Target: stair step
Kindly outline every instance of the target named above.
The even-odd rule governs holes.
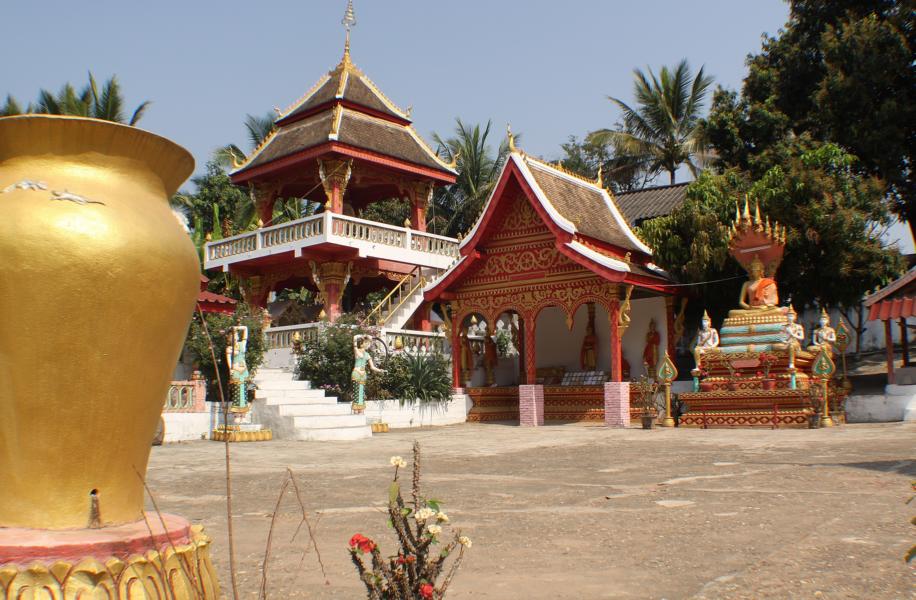
[[[271,398],[277,400],[285,399],[308,398],[325,398],[324,390],[306,389],[293,389],[289,390],[271,389],[262,389],[260,388],[256,390],[256,397],[261,398]]]
[[[330,397],[322,395],[298,395],[289,397],[277,396],[255,396],[259,399],[264,398],[266,405],[271,406],[298,405],[330,405],[338,403],[336,397]],[[348,406],[344,402],[343,406]]]
[[[285,381],[273,380],[256,380],[255,382],[258,388],[262,390],[278,391],[299,390],[312,390],[310,381],[303,381],[289,380]]]
[[[351,414],[345,414],[341,415],[294,416],[292,416],[294,425],[297,429],[323,429],[343,427],[348,427],[365,426],[367,422],[365,415]]]
[[[351,408],[349,404],[343,403],[327,403],[303,404],[278,404],[280,415],[296,417],[301,416],[343,416],[351,414]]]
[[[372,436],[371,428],[366,424],[359,426],[349,427],[300,429],[297,433],[297,439],[304,441],[339,441],[365,439]]]

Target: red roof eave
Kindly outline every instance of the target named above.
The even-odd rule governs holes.
[[[883,300],[875,303],[870,306],[868,320],[877,320],[886,321],[905,318],[916,317],[916,298],[912,297],[904,297],[895,299]]]
[[[242,185],[254,179],[298,164],[310,159],[332,152],[363,160],[367,162],[399,170],[403,172],[426,177],[436,180],[444,184],[450,184],[456,182],[456,175],[444,170],[439,170],[395,158],[335,141],[329,140],[328,142],[294,153],[252,168],[245,168],[230,175],[230,179],[233,184]]]

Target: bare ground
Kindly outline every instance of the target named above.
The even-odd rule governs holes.
[[[824,430],[612,430],[594,425],[554,425],[535,430],[512,426],[468,424],[443,428],[393,431],[362,442],[313,443],[273,442],[232,445],[234,516],[240,597],[256,599],[269,523],[287,465],[296,473],[317,530],[316,538],[327,573],[327,585],[312,550],[304,555],[306,532],[290,543],[300,516],[292,495],[285,498],[278,516],[269,571],[269,598],[365,598],[345,547],[356,531],[378,540],[385,554],[396,548],[383,511],[392,470],[389,456],[408,456],[414,438],[423,444],[424,494],[445,501],[445,512],[475,542],[453,585],[449,598],[664,598],[668,599],[851,598],[885,599],[916,598],[916,572],[901,559],[916,539],[916,528],[909,524],[916,506],[906,504],[916,472],[916,424],[854,425]],[[161,509],[202,523],[213,539],[214,558],[225,593],[229,586],[222,443],[201,441],[153,448],[148,480]]]

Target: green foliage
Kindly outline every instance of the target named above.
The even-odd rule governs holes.
[[[397,198],[391,198],[369,204],[365,209],[361,211],[360,218],[396,226],[403,227],[406,221],[410,216],[411,207],[409,203]]]
[[[354,363],[353,339],[355,335],[363,335],[369,333],[354,325],[339,322],[322,327],[318,336],[303,343],[303,348],[298,365],[298,375],[301,379],[310,381],[312,385],[325,391],[343,401],[352,401],[353,395],[351,376]],[[370,372],[367,381],[372,382],[378,375]]]
[[[686,60],[682,60],[674,69],[663,67],[658,78],[650,68],[647,75],[637,68],[634,72],[634,86],[635,108],[616,98],[608,98],[622,110],[623,126],[613,130],[605,129],[591,133],[588,138],[595,144],[613,144],[615,156],[628,157],[648,172],[653,177],[664,170],[669,173],[670,183],[675,183],[675,173],[680,164],[686,164],[695,176],[699,169],[695,160],[704,154],[705,146],[702,136],[700,115],[707,91],[713,80],[701,68],[694,77]]]
[[[445,401],[450,400],[452,391],[451,371],[450,364],[444,356],[434,353],[413,354],[403,352],[390,356],[384,365],[386,372],[369,377],[370,385],[367,390],[369,400],[397,398],[403,404],[411,404],[416,401],[421,403]]]
[[[437,134],[433,136],[444,159],[449,161],[457,159],[458,176],[455,185],[436,189],[428,217],[431,232],[454,237],[465,233],[473,226],[482,210],[484,204],[497,183],[497,179],[509,152],[507,141],[502,142],[494,155],[489,143],[490,124],[489,120],[482,131],[480,125],[468,126],[458,118],[454,137],[445,140]]]
[[[916,122],[916,70],[912,50],[916,45],[916,18],[911,3],[889,0],[824,2],[817,0],[791,0],[789,21],[776,37],[765,37],[761,52],[748,58],[749,71],[740,99],[733,92],[717,91],[705,130],[723,165],[751,170],[756,178],[772,167],[783,163],[794,137],[805,135],[816,141],[836,143],[860,159],[850,167],[862,175],[876,175],[885,182],[896,212],[916,228],[916,189],[912,169],[916,155],[916,137],[912,132],[912,123]]]
[[[559,160],[564,168],[590,179],[597,179],[600,167],[604,184],[616,193],[642,189],[653,175],[644,169],[643,162],[637,158],[621,154],[616,154],[613,144],[601,142],[599,136],[588,136],[580,142],[575,136],[570,136],[567,142],[561,145],[565,155]]]
[[[137,124],[151,103],[150,101],[143,101],[133,112],[129,120],[125,118],[124,106],[125,102],[117,76],[112,76],[100,87],[90,71],[87,85],[77,92],[71,83],[66,83],[56,95],[44,89],[41,90],[36,104],[29,104],[25,112],[32,113],[91,117],[131,125]],[[21,106],[12,96],[7,96],[6,103],[0,111],[0,116],[7,116],[24,113]]]
[[[202,323],[200,313],[196,311],[185,342],[184,350],[192,359],[195,365],[204,375],[209,384],[208,398],[217,402],[220,398],[217,383],[216,370],[219,369],[219,376],[223,386],[224,398],[229,399],[227,384],[229,373],[225,358],[225,352],[230,328],[240,322],[249,328],[246,356],[246,363],[252,378],[263,361],[266,345],[262,330],[262,323],[258,310],[240,302],[235,315],[205,314],[206,324],[206,333]],[[214,365],[213,354],[217,358]]]
[[[880,238],[882,225],[889,221],[881,181],[855,172],[855,159],[835,145],[814,143],[801,138],[790,150],[784,164],[773,167],[754,183],[738,169],[732,169],[718,175],[705,173],[687,188],[687,201],[670,215],[643,223],[638,231],[654,250],[656,262],[686,282],[698,282],[740,275],[741,269],[728,255],[725,225],[734,219],[735,201],[746,193],[759,201],[762,212],[789,228],[785,257],[777,277],[783,302],[790,297],[796,307],[808,305],[851,306],[857,304],[865,292],[894,278],[903,268],[899,253],[883,248]],[[720,316],[737,302],[739,280],[697,288],[713,316]]]
[[[272,110],[259,117],[247,113],[244,124],[248,139],[249,149],[253,151],[275,128],[276,115]],[[242,162],[247,154],[236,144],[229,144],[215,151],[214,158],[222,167],[230,167],[236,162]]]

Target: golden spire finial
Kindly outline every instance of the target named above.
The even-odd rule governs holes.
[[[755,199],[755,212],[754,221],[756,225],[760,225],[761,223],[761,216],[759,206],[759,202],[758,203]]]
[[[596,184],[599,188],[603,188],[603,165],[599,165],[597,176]]]
[[[460,149],[454,153],[452,157],[452,162],[448,163],[448,167],[452,169],[456,169],[457,167],[458,161],[461,155]]]
[[[745,196],[745,200],[743,214],[744,219],[750,221],[749,200],[747,193]]]
[[[517,149],[515,145],[515,137],[512,132],[511,125],[507,123],[507,127],[506,128],[507,132],[508,142],[510,152],[517,152]]]
[[[341,22],[345,27],[346,33],[344,54],[343,61],[345,62],[349,62],[350,54],[350,34],[351,28],[357,24],[352,0],[348,0],[344,16]]]

